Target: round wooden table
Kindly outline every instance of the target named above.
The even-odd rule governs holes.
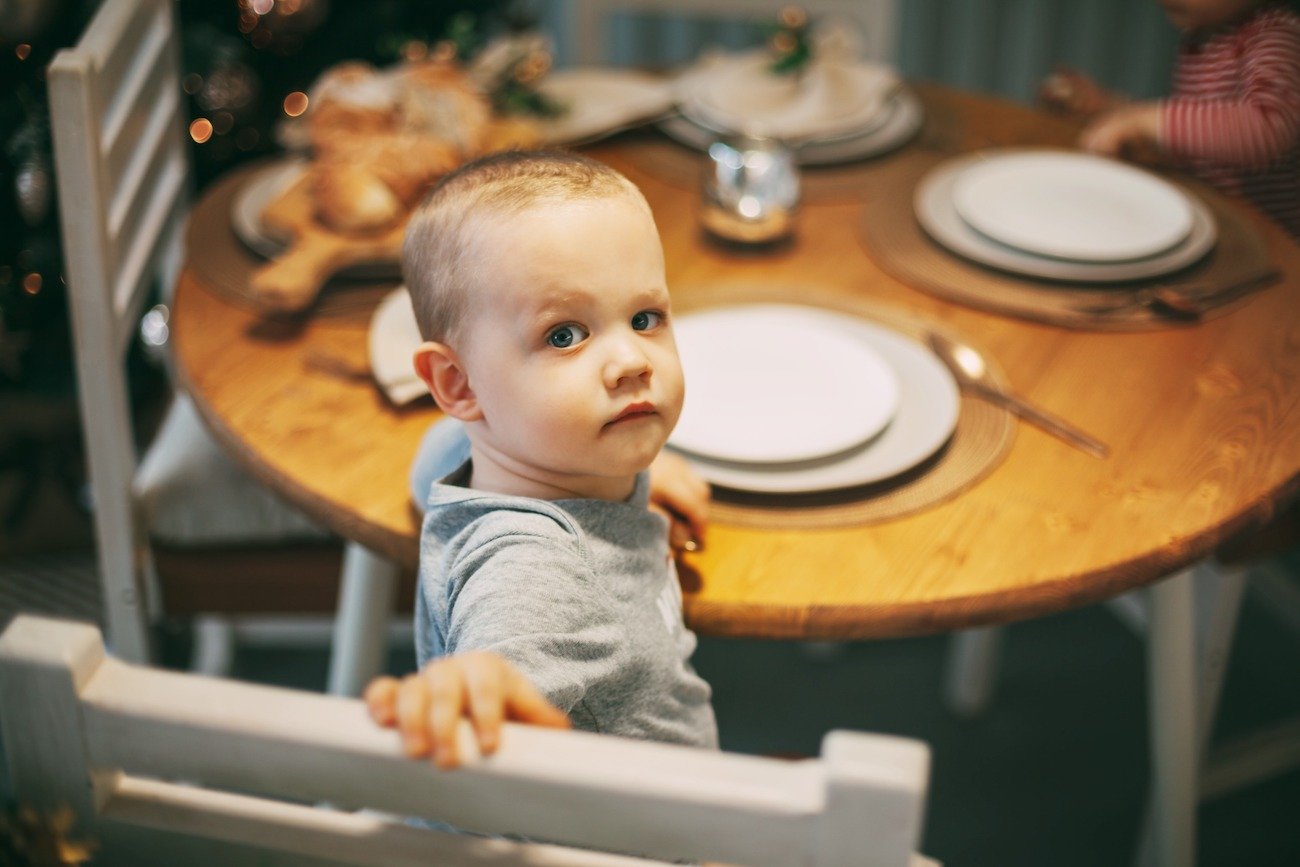
[[[647,170],[644,148],[665,146],[655,135],[624,137],[589,150],[637,182],[655,212],[665,246],[669,285],[679,305],[690,302],[690,287],[721,283],[812,288],[890,306],[942,323],[977,340],[999,363],[1016,391],[1108,443],[1110,458],[1097,459],[1023,423],[1005,460],[980,482],[939,505],[894,520],[835,529],[751,528],[714,523],[704,551],[686,556],[681,566],[687,623],[709,635],[798,639],[860,639],[932,633],[1043,615],[1153,584],[1150,649],[1154,840],[1159,864],[1187,864],[1193,860],[1196,772],[1239,599],[1240,583],[1213,582],[1219,596],[1206,603],[1190,572],[1155,583],[1208,555],[1229,536],[1269,516],[1300,487],[1300,248],[1276,226],[1238,208],[1263,236],[1282,282],[1201,323],[1137,332],[1071,330],[949,304],[891,278],[863,249],[859,228],[863,200],[896,160],[921,147],[953,153],[994,144],[1070,144],[1078,130],[1068,123],[1008,102],[922,85],[928,123],[918,140],[898,153],[851,167],[809,172],[796,241],[768,252],[729,252],[701,237],[693,179]],[[409,567],[416,560],[418,521],[408,495],[407,476],[419,439],[440,414],[428,401],[395,410],[366,376],[340,375],[328,367],[365,368],[368,316],[310,316],[296,322],[272,321],[212,290],[191,267],[181,275],[172,322],[179,376],[215,435],[254,474],[342,536]],[[846,183],[851,195],[813,194]],[[899,202],[897,219],[911,220],[910,202]]]
[[[1231,313],[1194,325],[1131,333],[1075,331],[962,308],[912,289],[887,276],[864,251],[857,226],[862,206],[850,196],[805,203],[794,244],[762,254],[728,251],[700,236],[695,190],[639,169],[636,137],[589,150],[624,171],[645,191],[663,235],[670,288],[747,281],[755,286],[806,285],[913,311],[975,336],[1002,366],[1016,390],[1110,444],[1111,456],[1099,461],[1022,422],[1007,460],[976,486],[933,508],[888,522],[841,529],[779,530],[713,525],[705,550],[684,560],[685,614],[692,628],[711,635],[810,639],[847,639],[919,634],[1035,616],[1106,598],[1164,576],[1202,557],[1236,530],[1271,513],[1280,499],[1296,491],[1300,463],[1300,249],[1276,227],[1256,219],[1285,278]],[[408,565],[415,561],[418,520],[409,503],[407,473],[421,434],[440,415],[429,401],[395,410],[372,383],[323,370],[311,358],[341,359],[365,368],[366,316],[274,322],[209,290],[192,270],[183,273],[175,300],[173,333],[181,379],[216,435],[256,475],[340,535]],[[923,86],[931,126],[910,149],[944,138],[943,144],[1069,143],[1071,125],[1009,102]],[[888,156],[861,164],[855,186],[870,193],[870,175],[887,169]]]

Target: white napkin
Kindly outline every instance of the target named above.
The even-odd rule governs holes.
[[[409,293],[404,286],[394,290],[381,301],[371,319],[368,337],[369,356],[372,375],[390,401],[396,405],[404,405],[428,394],[427,386],[415,373],[412,361],[414,351],[422,342]]]
[[[674,89],[671,81],[639,71],[599,67],[584,67],[553,72],[540,82],[539,91],[567,108],[565,113],[557,118],[541,120],[543,135],[548,143],[555,144],[590,140],[603,133],[616,131],[632,123],[666,113],[674,104]]]
[[[814,57],[800,74],[777,75],[771,72],[772,55],[765,49],[736,54],[708,54],[678,79],[678,93],[684,114],[721,129],[793,140],[812,140],[860,132],[876,121],[900,78],[890,66],[860,59],[854,41],[835,32],[814,40]]]

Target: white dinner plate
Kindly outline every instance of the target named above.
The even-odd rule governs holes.
[[[881,112],[881,121],[858,134],[802,144],[796,149],[796,158],[800,165],[829,165],[877,156],[893,150],[909,141],[920,129],[924,119],[924,109],[918,98],[909,90],[905,88],[898,91],[888,100]],[[696,124],[684,117],[676,117],[659,123],[660,129],[672,138],[692,148],[703,150],[719,138],[719,133]]]
[[[952,199],[953,186],[964,170],[986,158],[979,153],[948,161],[934,168],[918,182],[914,198],[914,210],[921,227],[938,243],[956,253],[979,263],[1015,273],[1045,279],[1079,282],[1117,282],[1149,278],[1177,271],[1196,262],[1212,249],[1217,239],[1217,228],[1212,214],[1205,204],[1195,197],[1188,197],[1192,213],[1192,226],[1185,240],[1164,252],[1145,259],[1120,262],[1082,262],[1037,255],[998,242],[978,231],[958,214]]]
[[[921,344],[890,329],[858,317],[811,307],[761,304],[726,309],[734,311],[756,310],[790,323],[799,323],[854,338],[878,354],[894,372],[898,383],[898,402],[891,421],[878,436],[844,453],[813,461],[781,464],[751,464],[721,461],[683,453],[700,475],[713,484],[739,490],[762,493],[806,493],[855,487],[889,479],[917,466],[938,451],[949,440],[957,424],[960,402],[957,384],[944,364]],[[768,419],[779,419],[783,407],[782,396],[770,393],[767,398]],[[687,392],[693,388],[688,373]]]
[[[790,314],[790,308],[758,305],[718,309],[680,317],[673,327],[687,387],[682,413],[669,442],[679,450],[712,459],[746,463],[786,463],[812,460],[844,452],[877,436],[891,420],[898,403],[898,383],[894,371],[868,344],[818,319]]]
[[[1040,256],[1099,263],[1129,261],[1155,256],[1184,241],[1192,229],[1193,213],[1188,197],[1174,185],[1140,168],[1096,155],[1050,150],[1000,154],[968,166],[953,181],[951,196],[957,214],[976,230],[998,242]]]
[[[268,259],[277,257],[286,249],[287,241],[264,225],[260,215],[272,200],[298,180],[306,169],[307,162],[300,158],[288,158],[273,162],[251,176],[235,194],[231,208],[231,223],[236,236],[253,251]],[[400,275],[400,262],[393,261],[356,264],[340,271],[342,275],[359,278],[388,279]]]
[[[559,144],[582,140],[590,140],[604,132],[611,132],[642,119],[664,114],[674,103],[673,83],[663,78],[632,70],[597,67],[585,67],[552,72],[539,84],[539,91],[567,108],[562,116],[542,121],[543,136],[548,143]]]
[[[427,386],[415,373],[412,361],[414,351],[422,342],[416,321],[409,292],[403,285],[387,294],[373,312],[368,332],[368,350],[372,376],[393,404],[403,405],[428,394]]]

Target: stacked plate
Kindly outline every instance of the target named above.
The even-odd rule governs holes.
[[[841,162],[879,154],[901,145],[919,130],[924,115],[918,98],[903,86],[891,67],[861,60],[814,62],[800,77],[771,74],[771,57],[764,51],[706,57],[677,79],[677,101],[681,116],[661,123],[662,130],[691,147],[704,149],[721,135],[743,134],[781,139],[796,147],[801,164],[820,164]]]
[[[674,328],[687,384],[687,395],[680,420],[669,442],[711,483],[734,489],[765,493],[817,492],[859,486],[890,479],[922,463],[946,444],[957,424],[959,401],[957,386],[947,368],[923,346],[889,329],[855,317],[798,305],[755,304],[721,308],[677,317]]]
[[[931,171],[916,188],[914,207],[920,225],[943,247],[982,264],[1031,277],[1080,282],[1115,282],[1149,278],[1179,270],[1199,260],[1214,247],[1218,231],[1207,205],[1152,173],[1118,161],[1081,153],[1050,150],[1008,150],[980,153],[950,161]]]

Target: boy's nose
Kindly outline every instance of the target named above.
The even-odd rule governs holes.
[[[612,390],[633,379],[648,379],[652,371],[652,365],[646,353],[632,340],[614,340],[604,365],[603,376],[606,387]]]

